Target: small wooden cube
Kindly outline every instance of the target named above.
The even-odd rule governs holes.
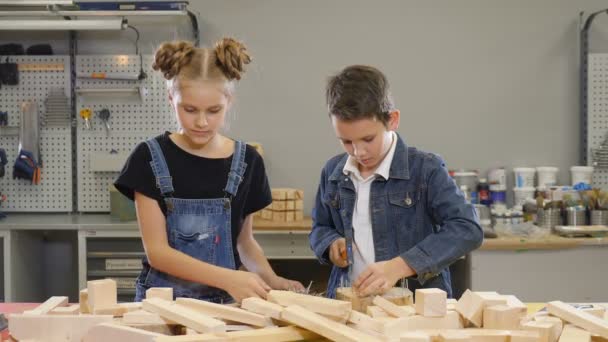
[[[276,200],[272,202],[272,210],[275,211],[285,211],[286,209],[286,205],[287,201],[280,200]]]
[[[416,313],[423,316],[428,317],[442,317],[446,315],[447,309],[447,293],[440,289],[432,288],[427,289],[417,289],[415,293],[415,305]]]
[[[285,202],[285,210],[291,211],[295,211],[296,209],[296,201],[294,200],[289,200]]]
[[[284,212],[273,211],[272,214],[272,220],[274,221],[281,222],[285,222],[286,220],[286,213]]]
[[[295,212],[293,211],[287,211],[286,213],[285,211],[286,222],[291,222],[295,221]]]
[[[146,290],[146,299],[156,298],[160,298],[169,301],[173,301],[173,288],[169,287],[154,287]]]
[[[94,312],[99,309],[116,306],[117,302],[117,285],[115,280],[111,279],[103,279],[101,280],[95,280],[87,282],[88,294],[88,301],[90,310]]]
[[[299,211],[296,211],[295,214],[295,220],[298,221],[302,221],[304,219],[303,212]]]
[[[294,202],[295,208],[293,209],[298,210],[303,210],[304,205],[303,204],[303,200],[297,200]]]
[[[275,200],[286,200],[287,198],[287,194],[284,188],[272,188],[271,191],[272,199]]]
[[[558,323],[546,321],[532,321],[522,325],[522,329],[529,331],[534,331],[539,333],[541,342],[556,342],[562,330],[558,331],[557,324]]]
[[[494,306],[486,307],[483,312],[483,327],[486,329],[509,330],[518,330],[520,327],[520,322],[524,315],[522,311],[517,308],[504,305]]]

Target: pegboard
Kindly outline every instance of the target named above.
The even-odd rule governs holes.
[[[587,159],[590,166],[593,163],[592,150],[598,148],[608,136],[608,54],[598,54],[588,54],[588,71],[587,92],[588,96],[587,125]],[[608,169],[596,167],[594,171],[593,182],[594,187],[608,188]]]
[[[45,212],[72,212],[72,176],[71,129],[68,122],[64,125],[49,127],[41,126],[40,133],[40,153],[43,164],[41,171],[42,179],[40,185],[32,185],[30,181],[21,179],[12,179],[12,168],[18,154],[19,135],[5,135],[1,132],[0,141],[0,147],[6,149],[8,163],[5,167],[6,173],[4,177],[0,179],[0,191],[7,196],[7,201],[0,205],[0,210],[8,212],[24,212],[28,211]],[[14,86],[2,85],[0,92],[0,110],[9,112],[8,126],[20,126],[21,104],[26,101],[36,101],[40,116],[45,112],[44,101],[53,87],[62,88],[69,99],[70,95],[70,69],[69,56],[11,56],[8,61],[18,63],[61,63],[65,66],[63,71],[19,71],[19,84]]]
[[[77,159],[78,181],[78,212],[107,212],[110,208],[108,189],[118,175],[118,172],[93,172],[90,167],[90,159],[93,153],[109,153],[112,149],[121,154],[129,154],[138,143],[167,131],[173,131],[177,126],[176,120],[169,104],[165,81],[161,74],[153,71],[151,67],[153,55],[144,55],[144,70],[148,76],[144,81],[77,79],[76,88],[95,89],[124,89],[139,88],[142,96],[119,94],[97,94],[77,95],[77,113],[84,108],[90,108],[95,114],[105,107],[111,111],[110,124],[111,128],[109,136],[102,122],[96,114],[93,115],[91,130],[85,129],[84,122],[79,116],[77,123]],[[140,57],[135,55],[92,55],[90,56],[77,56],[76,63],[77,73],[122,73],[136,75],[140,72]]]

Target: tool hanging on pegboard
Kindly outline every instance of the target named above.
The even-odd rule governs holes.
[[[43,115],[42,121],[43,125],[48,126],[53,126],[68,125],[70,122],[70,111],[68,103],[69,100],[66,95],[63,88],[51,88],[48,96],[45,101],[45,107],[46,111]]]
[[[17,63],[13,63],[9,62],[9,57],[6,57],[5,63],[0,63],[0,80],[2,84],[9,85],[19,85],[19,74],[18,67]]]
[[[104,125],[106,132],[106,133],[109,138],[111,128],[109,122],[111,113],[110,113],[109,109],[105,108],[103,108],[103,109],[98,112],[97,111],[98,116],[101,120]]]
[[[1,148],[0,149],[0,178],[4,177],[5,173],[5,166],[7,165],[8,161],[5,149]]]
[[[84,129],[89,130],[93,129],[92,128],[91,121],[92,114],[92,110],[89,108],[84,108],[80,110],[80,116],[84,121]]]
[[[22,103],[21,122],[19,140],[19,152],[13,168],[13,179],[26,179],[31,181],[35,185],[40,184],[41,178],[41,170],[42,164],[40,154],[40,142],[39,119],[38,106],[34,101]]]

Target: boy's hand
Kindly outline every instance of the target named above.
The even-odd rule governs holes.
[[[337,266],[343,268],[348,266],[348,261],[346,253],[346,243],[345,238],[339,238],[333,242],[330,246],[329,256],[332,263]]]
[[[279,290],[285,290],[297,292],[303,292],[306,290],[302,284],[298,281],[287,279],[286,278],[274,275],[268,280],[268,284],[272,289]]]
[[[370,265],[359,275],[358,279],[354,282],[353,287],[360,297],[379,294],[384,293],[393,287],[398,280],[404,277],[409,277],[415,273],[400,256],[387,261],[378,262]]]

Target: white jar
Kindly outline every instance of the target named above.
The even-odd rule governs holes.
[[[535,182],[534,184],[535,179],[536,169],[527,167],[517,167],[513,169],[514,173],[514,181],[515,187],[520,188],[524,188],[535,187]]]
[[[543,187],[547,188],[554,185],[558,185],[557,179],[557,175],[560,169],[556,167],[537,167],[536,169],[538,173],[538,187],[542,188]]]
[[[571,178],[573,186],[579,183],[583,183],[589,185],[593,184],[592,183],[594,167],[590,166],[573,166],[570,168],[571,174]]]

